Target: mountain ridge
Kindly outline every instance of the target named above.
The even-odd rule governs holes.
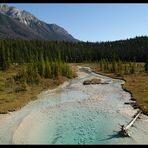
[[[58,24],[49,24],[45,22],[40,20],[29,12],[25,10],[20,10],[15,7],[11,6],[9,7],[6,5],[0,5],[0,12],[1,18],[3,17],[4,19],[4,16],[6,21],[7,19],[10,23],[11,21],[10,26],[13,25],[15,26],[15,24],[17,28],[22,28],[22,25],[26,30],[28,29],[27,33],[28,32],[32,32],[34,37],[30,37],[33,38],[49,40],[53,40],[62,41],[60,40],[66,41],[77,42],[80,40],[76,39],[63,28],[62,27],[57,25]],[[8,26],[5,27],[6,24],[3,21],[3,26],[1,22],[0,21],[0,25],[3,29],[3,32],[6,31],[5,35],[12,31],[10,31],[10,29],[13,27],[8,28]],[[24,38],[24,37],[21,33],[21,35],[17,32],[15,32],[15,34],[14,39],[16,35],[17,36],[20,36],[20,38]],[[2,29],[0,29],[0,34],[2,33]],[[9,31],[7,32],[6,30],[7,30],[9,29]],[[2,38],[1,35],[0,38]],[[35,36],[36,34],[36,38]],[[30,39],[29,37],[28,39]],[[9,36],[8,37],[9,39]]]

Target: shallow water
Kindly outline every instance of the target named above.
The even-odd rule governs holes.
[[[78,71],[79,77],[71,81],[68,85],[64,87],[60,87],[54,91],[50,92],[43,93],[39,95],[39,99],[30,103],[24,107],[20,110],[10,114],[1,122],[0,127],[0,143],[27,144],[147,144],[148,142],[148,121],[146,116],[143,116],[134,123],[135,127],[130,127],[129,132],[132,136],[129,138],[123,138],[118,136],[114,130],[118,131],[120,127],[119,124],[126,124],[130,121],[132,116],[137,111],[132,109],[132,107],[123,103],[128,101],[130,97],[130,94],[122,90],[121,85],[124,81],[110,78],[93,73],[86,69],[82,68]],[[110,84],[88,85],[82,85],[83,81],[89,78],[100,78],[103,82],[107,82]],[[1,119],[4,115],[0,115]]]

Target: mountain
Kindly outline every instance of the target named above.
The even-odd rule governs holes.
[[[0,15],[0,38],[10,38],[17,39],[15,38],[22,39],[45,39],[42,36],[35,32],[31,29],[23,24],[22,24],[15,20],[5,15],[1,14]]]
[[[71,35],[63,28],[55,24],[49,24],[40,20],[30,13],[24,10],[20,10],[14,7],[9,7],[6,5],[0,5],[0,38],[7,38],[5,37],[12,38],[31,39],[35,39],[54,40],[62,40],[75,42],[79,41],[76,39]]]

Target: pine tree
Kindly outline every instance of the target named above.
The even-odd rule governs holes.
[[[133,74],[135,73],[135,68],[134,63],[130,62],[130,73]]]
[[[103,69],[103,65],[102,58],[99,62],[99,65],[102,72]]]
[[[147,59],[144,66],[145,71],[148,75],[148,57]]]
[[[112,66],[112,72],[116,73],[117,71],[116,61],[114,60],[113,59]]]
[[[122,63],[120,59],[119,59],[117,63],[117,72],[120,76],[122,73]]]
[[[40,80],[40,75],[39,77],[37,65],[34,63],[29,63],[27,66],[26,72],[27,74],[27,83],[33,83],[31,84],[35,83],[38,84]]]
[[[42,53],[38,62],[38,71],[40,76],[43,77],[45,76],[45,62],[43,56],[43,55]]]
[[[6,58],[5,60],[6,54],[5,56],[5,51],[4,47],[2,47],[1,52],[1,63],[0,61],[1,66],[0,64],[2,70],[8,69],[7,68],[6,64],[7,65],[6,63]]]
[[[51,68],[48,58],[46,56],[45,65],[45,76],[43,77],[47,78],[51,78]]]
[[[5,62],[4,60],[5,65],[5,69],[8,69],[11,63],[10,58],[10,51],[7,47],[5,53]]]

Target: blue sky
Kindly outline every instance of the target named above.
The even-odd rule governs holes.
[[[76,38],[83,41],[94,41],[92,42],[101,41],[111,41],[115,40],[131,38],[137,36],[148,35],[148,4],[124,4],[112,4],[114,3],[108,4],[104,3],[104,4],[95,3],[91,4],[90,3],[80,4],[81,3],[75,4],[63,4],[65,3],[54,4],[46,3],[48,4],[36,3],[25,3],[13,4],[9,3],[8,6],[14,6],[20,9],[26,10],[30,12],[39,19],[48,23],[54,23],[64,28],[71,34]]]

